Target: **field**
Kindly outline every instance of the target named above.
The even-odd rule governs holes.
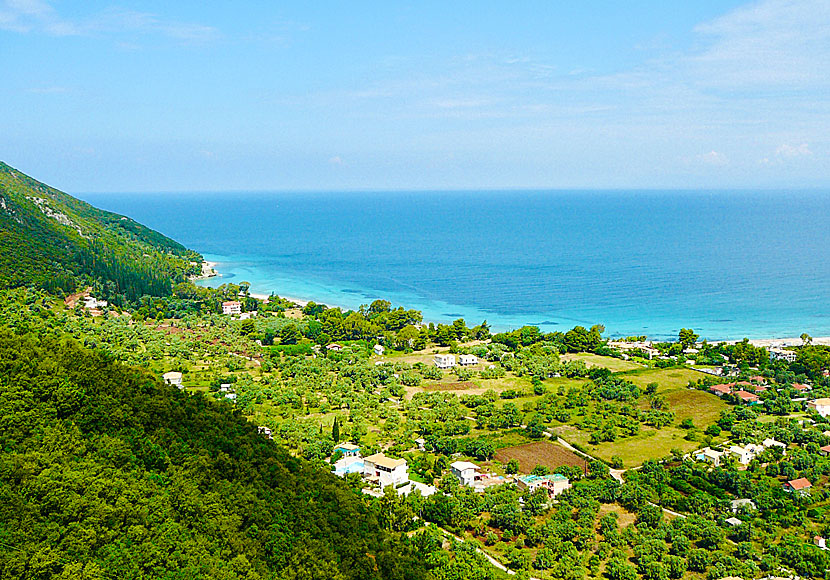
[[[641,364],[612,357],[599,355],[588,353],[570,353],[565,354],[560,357],[563,361],[569,361],[576,360],[584,362],[589,367],[603,367],[607,368],[613,372],[621,372],[637,370],[645,368]]]
[[[587,462],[581,457],[561,446],[547,441],[541,441],[512,447],[500,448],[495,455],[495,459],[504,464],[513,459],[519,460],[520,472],[529,474],[536,465],[543,465],[552,470],[563,465],[577,466],[584,469],[587,467]]]

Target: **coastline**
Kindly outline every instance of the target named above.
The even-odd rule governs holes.
[[[762,334],[755,334],[756,338],[751,338],[752,333],[745,333],[741,339],[729,338],[711,338],[701,333],[701,337],[698,342],[705,340],[711,344],[735,344],[747,338],[750,344],[757,347],[774,348],[801,346],[803,341],[800,337],[784,336],[778,337]],[[355,307],[342,304],[308,295],[301,297],[289,294],[284,295],[275,290],[266,291],[261,284],[251,284],[256,287],[254,291],[249,291],[249,295],[260,300],[266,300],[273,294],[281,298],[292,302],[303,308],[310,302],[324,305],[330,308],[339,308],[345,311],[358,309]],[[507,323],[496,321],[491,321],[487,318],[493,333],[515,330],[525,325],[538,326],[544,325],[530,321],[517,321],[513,323]],[[406,308],[413,308],[424,312],[424,324],[450,324],[452,319],[463,318],[469,322],[478,322],[459,313],[452,317],[448,316],[443,321],[425,313],[421,306],[408,304],[398,304]],[[222,262],[214,260],[203,262],[203,269],[206,265],[213,274],[209,276],[194,279],[204,281],[216,278],[223,278],[223,273],[216,267],[221,266]],[[676,339],[676,335],[658,335],[648,337],[651,342],[669,342]],[[579,320],[562,319],[568,321],[569,326],[555,329],[564,332],[577,325],[588,326],[592,324]],[[815,345],[830,345],[830,336],[811,337],[811,343]],[[612,340],[619,340],[624,336],[614,332],[607,337]],[[548,331],[543,328],[543,332]]]

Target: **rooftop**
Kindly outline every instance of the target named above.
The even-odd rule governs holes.
[[[389,469],[393,469],[406,464],[406,460],[402,459],[395,459],[387,457],[382,453],[379,453],[365,458],[364,462],[372,463],[379,466]]]
[[[455,469],[459,471],[463,471],[468,469],[472,469],[479,470],[480,467],[473,463],[465,461],[457,461],[451,464],[451,468]]]
[[[800,479],[792,480],[788,481],[787,483],[792,489],[796,490],[800,490],[810,488],[811,484],[809,480],[805,478],[798,478]]]

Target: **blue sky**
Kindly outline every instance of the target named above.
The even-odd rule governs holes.
[[[827,187],[830,179],[830,2],[819,0],[652,2],[188,2],[0,0],[0,159],[66,191],[287,190],[497,188]]]

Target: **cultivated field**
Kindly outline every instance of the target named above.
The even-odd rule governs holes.
[[[612,357],[599,355],[590,353],[570,353],[561,355],[561,360],[566,361],[576,360],[582,361],[589,367],[603,367],[607,368],[613,372],[620,372],[636,370],[645,368],[641,364]]]
[[[538,465],[543,465],[552,470],[563,465],[577,466],[584,469],[587,467],[587,462],[581,457],[560,445],[546,441],[541,441],[512,447],[500,448],[495,455],[495,459],[504,464],[513,459],[519,460],[520,472],[528,473]]]

